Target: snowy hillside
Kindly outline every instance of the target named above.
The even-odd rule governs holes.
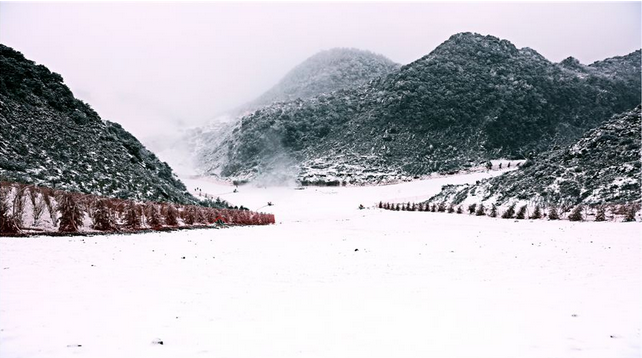
[[[343,357],[538,358],[545,357],[626,358],[640,357],[642,290],[639,227],[636,223],[587,223],[495,220],[465,215],[381,211],[370,207],[377,200],[421,200],[432,196],[446,183],[476,182],[490,174],[488,172],[378,187],[270,188],[243,186],[235,194],[231,185],[193,179],[185,184],[246,203],[254,210],[272,201],[274,205],[260,209],[276,214],[278,222],[272,226],[104,237],[47,239],[43,238],[16,239],[0,238],[0,357],[229,357]],[[359,211],[359,203],[369,207]]]
[[[639,105],[634,109],[615,116],[598,127],[589,131],[575,143],[567,147],[544,153],[524,163],[518,170],[472,185],[448,186],[429,201],[433,203],[461,204],[484,203],[488,209],[493,204],[500,206],[520,202],[524,204],[546,206],[554,205],[570,207],[578,205],[595,206],[640,203],[642,199],[641,189],[642,185],[640,150],[640,130],[642,123]]]
[[[0,44],[0,180],[40,185],[91,194],[122,198],[189,203],[196,202],[167,164],[160,161],[135,138],[118,124],[103,120],[89,105],[75,98],[59,74],[50,72],[44,65],[37,65],[13,49]]]
[[[307,59],[288,72],[280,82],[258,98],[243,107],[247,111],[256,109],[277,102],[286,102],[298,99],[306,99],[333,92],[342,89],[363,85],[376,78],[384,76],[398,69],[400,65],[395,63],[383,56],[367,51],[351,48],[335,48],[328,50],[322,51]]]
[[[307,59],[288,72],[281,81],[258,98],[244,105],[225,116],[220,116],[212,121],[209,125],[193,129],[181,137],[181,142],[191,144],[191,153],[187,153],[189,160],[193,162],[196,171],[221,176],[222,163],[226,163],[228,155],[227,144],[237,133],[241,124],[240,117],[248,114],[277,102],[297,101],[331,93],[340,90],[364,85],[372,80],[398,70],[400,66],[383,56],[367,51],[348,48],[335,48],[320,52]],[[172,161],[173,167],[180,165],[178,161]]]
[[[522,159],[557,145],[567,145],[578,139],[586,130],[597,126],[614,114],[632,108],[640,103],[640,51],[587,65],[571,60],[558,64],[549,61],[530,48],[519,49],[509,42],[495,37],[468,33],[455,34],[427,55],[363,86],[267,106],[243,117],[229,136],[225,137],[202,158],[203,168],[207,173],[230,179],[253,179],[282,173],[281,168],[288,168],[290,177],[302,183],[379,183],[381,177],[419,177],[433,172],[446,173],[470,168],[496,158]]]

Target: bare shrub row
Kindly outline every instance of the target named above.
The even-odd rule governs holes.
[[[266,225],[275,223],[275,215],[244,210],[214,208],[195,205],[185,205],[163,202],[140,202],[65,191],[18,183],[0,182],[0,236],[56,232],[69,234],[99,232],[133,232],[149,230],[166,230],[176,228],[199,227],[214,225]]]
[[[450,204],[445,202],[437,203],[410,203],[389,203],[381,202],[376,206],[380,209],[398,211],[442,212],[462,214],[466,211],[469,215],[499,217],[505,219],[538,219],[559,220],[566,219],[570,221],[586,221],[591,218],[595,221],[606,221],[621,220],[625,222],[636,221],[636,215],[640,208],[640,204],[636,203],[616,205],[603,205],[591,207],[582,205],[572,206],[552,206],[544,207],[539,205],[531,206],[524,204],[517,208],[515,203],[501,210],[496,204],[487,205],[474,203],[467,206]]]

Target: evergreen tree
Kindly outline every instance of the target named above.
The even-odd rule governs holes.
[[[445,212],[446,209],[445,202],[441,202],[438,207],[437,210],[439,212]]]
[[[551,206],[549,210],[549,212],[548,216],[549,220],[559,220],[560,218],[557,208],[555,206]]]
[[[539,205],[536,205],[536,206],[533,213],[530,217],[530,219],[540,219],[542,216],[541,209]]]
[[[82,222],[84,215],[77,201],[71,193],[61,193],[57,199],[58,203],[57,208],[56,208],[60,215],[59,222],[59,232],[75,233],[79,231],[82,226],[83,222]]]
[[[574,209],[568,217],[569,221],[583,221],[583,219],[584,219],[582,214],[583,206],[581,205],[576,206]]]
[[[480,203],[480,204],[477,209],[475,213],[476,216],[484,216],[485,214],[485,208],[483,203]]]
[[[493,217],[497,217],[497,209],[496,204],[492,204],[490,211],[489,216],[495,218]]]
[[[627,208],[625,217],[623,221],[626,222],[632,222],[636,221],[635,217],[637,212],[639,209],[638,205],[634,204],[632,204]]]
[[[511,204],[507,210],[501,215],[502,218],[507,219],[513,218],[515,214],[515,204]]]
[[[599,206],[598,206],[595,219],[596,222],[602,222],[606,220],[606,218],[605,207],[601,205]]]
[[[451,203],[448,208],[448,213],[452,213],[455,212],[454,205]]]
[[[462,206],[458,206],[457,210],[456,211],[457,214],[462,214],[463,212]]]
[[[516,215],[516,219],[525,219],[526,217],[527,205],[522,205],[524,206],[521,206]]]
[[[468,207],[469,214],[474,214],[476,209],[477,204],[475,203],[471,204]]]

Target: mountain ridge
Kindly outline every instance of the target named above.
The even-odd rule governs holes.
[[[640,103],[640,65],[640,51],[608,59],[577,69],[551,62],[530,48],[518,49],[507,40],[469,33],[454,35],[428,54],[390,74],[373,79],[366,85],[337,91],[304,100],[299,99],[265,106],[243,117],[228,137],[201,159],[202,168],[208,173],[226,178],[247,180],[275,173],[286,163],[300,183],[375,183],[387,180],[403,180],[436,172],[447,172],[465,169],[498,157],[525,158],[552,146],[567,144],[612,115]]]

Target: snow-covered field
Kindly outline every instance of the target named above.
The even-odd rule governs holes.
[[[240,187],[236,194],[231,186],[197,179],[185,180],[187,185],[251,208],[277,214],[276,226],[80,238],[0,238],[0,358],[27,357],[369,357],[538,357],[641,357],[642,258],[639,223],[584,223],[506,220],[442,213],[396,212],[373,209],[357,210],[359,203],[369,207],[379,201],[417,201],[437,192],[442,184],[476,180],[488,174],[475,174],[379,187],[294,188],[265,188]]]

